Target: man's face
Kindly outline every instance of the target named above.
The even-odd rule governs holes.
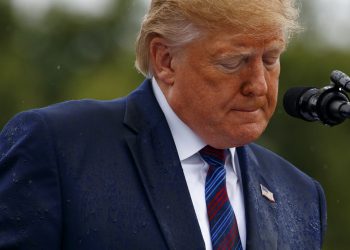
[[[280,70],[280,63],[279,58],[285,47],[285,42],[282,34],[258,39],[245,35],[230,34],[229,29],[224,31],[210,34],[185,46],[175,57],[171,64],[174,71],[174,82],[165,94],[170,105],[179,117],[209,145],[219,148],[224,148],[243,145],[257,139],[265,129],[275,109],[277,101],[278,81]]]

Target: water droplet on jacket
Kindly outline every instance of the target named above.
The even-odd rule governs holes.
[[[309,224],[309,225],[314,231],[318,231],[319,229],[318,223],[317,223],[313,221],[312,220]]]

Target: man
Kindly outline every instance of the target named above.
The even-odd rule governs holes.
[[[272,152],[251,143],[261,135],[275,110],[280,69],[279,59],[291,34],[297,27],[297,11],[293,0],[153,0],[141,28],[137,43],[137,68],[148,77],[141,86],[125,98],[109,101],[72,101],[22,113],[9,122],[0,135],[0,249],[281,249],[321,249],[326,225],[326,213],[324,193],[318,183]]]

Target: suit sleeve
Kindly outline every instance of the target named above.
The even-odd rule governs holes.
[[[319,199],[319,205],[320,217],[321,235],[321,248],[324,241],[325,235],[327,228],[327,211],[326,200],[323,188],[322,187],[317,181],[314,181],[318,193]]]
[[[9,122],[4,128],[0,134],[0,249],[60,249],[61,227],[61,199],[58,169],[55,148],[49,128],[42,116],[36,111],[29,111],[18,115]]]

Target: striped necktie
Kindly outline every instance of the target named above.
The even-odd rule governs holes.
[[[228,198],[226,187],[226,174],[224,166],[225,160],[225,150],[221,149],[216,149],[210,146],[205,146],[200,152],[203,159],[208,163],[209,167],[206,179],[205,189],[205,193],[207,208],[207,212],[209,220],[211,238],[212,242],[212,246],[214,250],[219,249],[232,249],[239,250],[243,249],[239,235],[237,223],[233,209]]]

